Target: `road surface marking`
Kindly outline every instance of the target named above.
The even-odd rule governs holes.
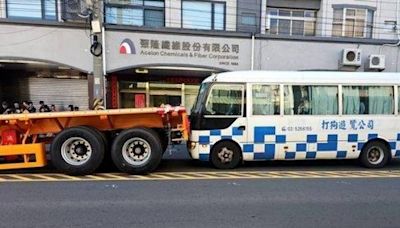
[[[191,172],[155,172],[148,175],[132,175],[124,173],[101,173],[83,176],[72,176],[56,173],[39,173],[7,174],[0,174],[0,183],[15,182],[51,182],[82,181],[132,181],[165,180],[199,180],[234,179],[313,179],[317,178],[321,179],[344,178],[400,178],[400,170],[395,170],[359,171],[351,171],[347,170],[343,171],[311,171],[300,170],[296,171],[213,171]]]

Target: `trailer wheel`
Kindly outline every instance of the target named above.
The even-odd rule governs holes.
[[[156,169],[160,162],[162,158],[162,145],[160,140],[156,132],[150,129],[139,128],[135,129],[130,129],[122,131],[115,139],[112,146],[111,153],[112,159],[114,163],[120,171],[129,173],[134,174],[143,174],[148,173]]]
[[[105,146],[103,140],[99,134],[91,128],[85,127],[75,127],[64,130],[55,137],[51,145],[50,153],[52,162],[55,167],[65,173],[72,175],[84,175],[93,173],[100,165],[104,157]]]

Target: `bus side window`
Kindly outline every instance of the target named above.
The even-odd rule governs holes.
[[[393,92],[393,87],[389,86],[343,86],[343,114],[351,115],[358,114],[393,114],[393,99],[394,101]]]
[[[334,115],[338,114],[338,86],[312,85],[314,86],[285,86],[285,115]]]
[[[280,106],[279,85],[263,85],[257,84],[252,86],[252,99],[253,115],[279,115]]]

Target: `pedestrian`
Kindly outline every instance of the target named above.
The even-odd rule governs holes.
[[[54,104],[50,104],[52,105],[50,106],[51,112],[56,112],[56,108]]]
[[[19,103],[18,102],[14,102],[14,108],[13,112],[17,114],[21,114],[22,112],[22,110]]]
[[[34,107],[33,102],[29,101],[28,104],[27,112],[28,111],[30,113],[35,113],[36,112],[36,108]]]
[[[71,104],[69,105],[68,106],[69,111],[74,111],[74,106]]]
[[[39,108],[39,112],[49,112],[51,111],[49,107],[47,107],[49,106],[45,104],[44,101],[39,101],[40,106]]]
[[[74,109],[74,111],[79,111],[79,107],[77,106],[75,106]]]
[[[2,103],[2,111],[1,109],[2,113],[0,114],[10,114],[12,113],[12,109],[9,105],[8,102],[4,101]]]

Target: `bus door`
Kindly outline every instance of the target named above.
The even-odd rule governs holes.
[[[247,141],[247,123],[245,111],[245,88],[244,84],[231,84],[233,83],[226,84],[216,83],[211,86],[207,97],[205,100],[205,105],[203,111],[203,117],[200,121],[200,130],[209,130],[210,138],[210,143],[213,144],[220,140],[232,140],[236,142],[240,145]]]
[[[282,123],[282,118],[280,115],[281,110],[280,105],[280,85],[275,85],[260,83],[255,83],[253,84],[248,84],[247,90],[248,92],[247,102],[248,106],[247,111],[248,109],[248,143],[243,146],[243,160],[271,160],[279,157],[279,151],[276,144],[279,143],[284,143],[286,137],[278,132]]]

